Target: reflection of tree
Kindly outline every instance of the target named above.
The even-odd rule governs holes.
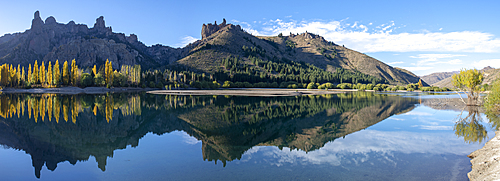
[[[463,110],[457,117],[458,120],[457,120],[454,127],[455,134],[458,136],[463,137],[465,142],[469,143],[473,143],[477,142],[480,143],[487,139],[487,132],[485,128],[480,122],[482,122],[482,120],[481,116],[479,112],[479,107],[477,106],[467,106],[468,111],[468,115],[466,117],[462,117]]]
[[[92,108],[93,106],[94,115],[97,115],[97,110],[101,110],[106,117],[107,123],[113,118],[113,110],[120,109],[123,115],[140,115],[140,96],[138,95],[117,97],[120,95],[109,94],[105,96],[96,96],[97,98],[91,95],[65,95],[61,96],[53,94],[8,94],[0,97],[0,117],[7,118],[11,118],[17,115],[18,118],[27,114],[29,119],[33,118],[35,122],[48,120],[50,122],[54,118],[57,123],[59,122],[60,114],[62,107],[63,117],[67,123],[71,114],[71,122],[76,123],[78,115],[87,108]]]

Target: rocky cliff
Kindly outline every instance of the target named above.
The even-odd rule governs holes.
[[[116,70],[122,65],[127,65],[140,64],[146,68],[155,67],[166,65],[180,58],[183,51],[182,49],[159,45],[147,46],[138,40],[137,36],[133,34],[127,36],[121,33],[114,33],[111,27],[106,27],[105,21],[103,16],[97,18],[93,27],[89,28],[83,24],[76,24],[73,20],[66,24],[58,23],[54,17],[50,16],[44,21],[40,18],[40,14],[37,10],[34,15],[32,22],[31,28],[22,33],[8,34],[0,37],[0,63],[5,63],[20,64],[26,66],[36,60],[47,62],[58,60],[63,61],[76,59],[78,65],[85,67],[95,65],[102,65],[108,59],[113,62],[113,66]]]

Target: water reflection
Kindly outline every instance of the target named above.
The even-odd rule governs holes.
[[[454,127],[455,134],[460,137],[462,137],[466,143],[480,143],[488,139],[487,135],[487,131],[484,125],[481,124],[483,121],[482,115],[480,111],[481,107],[475,106],[467,106],[462,111],[457,117]],[[498,113],[494,113],[489,110],[486,114],[490,124],[493,130],[498,130],[500,123],[498,117]],[[466,108],[468,113],[465,117],[463,114]]]
[[[0,125],[0,144],[6,147],[22,150],[31,155],[36,177],[40,178],[40,171],[44,163],[49,170],[55,170],[58,163],[68,161],[72,164],[88,160],[90,156],[95,157],[100,169],[105,172],[107,158],[113,156],[114,150],[126,148],[128,144],[135,148],[143,136],[150,132],[160,135],[178,130],[185,132],[202,142],[203,159],[209,161],[222,162],[225,167],[226,162],[238,159],[248,150],[255,146],[275,146],[280,149],[286,148],[302,150],[308,152],[324,147],[326,143],[371,126],[392,115],[407,112],[414,108],[417,100],[410,98],[403,98],[396,96],[361,92],[352,94],[290,97],[268,97],[264,98],[219,96],[165,96],[138,94],[76,95],[60,95],[46,94],[40,95],[18,94],[9,94],[0,96],[0,116],[2,117]]]

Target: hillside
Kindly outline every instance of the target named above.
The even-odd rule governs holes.
[[[490,67],[486,67],[481,70],[480,71],[484,73],[483,86],[484,84],[488,84],[490,85],[496,80],[499,78],[500,78],[500,69],[494,69]],[[433,84],[431,85],[439,87],[444,87],[453,88],[451,74],[450,77],[448,77],[440,81]]]
[[[74,20],[66,24],[58,23],[54,17],[50,16],[44,21],[40,18],[40,13],[36,10],[32,23],[31,28],[21,33],[7,34],[0,37],[0,63],[19,64],[26,67],[35,60],[47,62],[58,60],[62,61],[76,59],[79,67],[87,67],[95,65],[103,65],[107,59],[113,62],[113,68],[117,69],[122,65],[128,65],[141,64],[144,68],[149,68],[161,66],[177,60],[183,56],[184,49],[170,47],[161,45],[147,46],[138,40],[137,36],[133,34],[126,36],[122,33],[113,33],[111,27],[106,27],[104,17],[98,17],[93,27],[89,28],[83,24],[75,24]]]
[[[421,79],[427,83],[432,85],[433,84],[445,79],[452,76],[453,74],[458,73],[460,72],[458,71],[454,71],[452,72],[440,72],[434,73],[427,75],[421,77]]]
[[[327,71],[334,72],[339,68],[372,76],[386,80],[392,84],[405,84],[418,82],[419,77],[406,70],[392,67],[386,64],[364,54],[327,41],[322,37],[308,32],[296,35],[292,33],[288,36],[257,37],[250,34],[241,29],[239,25],[228,24],[224,21],[221,25],[213,24],[203,25],[202,34],[203,39],[191,44],[192,48],[187,56],[176,62],[174,66],[179,66],[187,69],[213,73],[224,71],[224,59],[231,57],[238,57],[242,64],[250,68],[254,67],[252,58],[256,58],[264,61],[281,62],[287,63],[291,62],[308,63]],[[266,72],[266,74],[273,74],[277,76],[282,75],[274,72]]]
[[[288,36],[256,37],[244,31],[239,25],[227,24],[225,20],[220,24],[203,24],[202,29],[202,39],[181,48],[176,48],[160,45],[147,46],[138,40],[138,36],[133,34],[114,33],[111,27],[106,27],[104,17],[99,17],[92,28],[71,21],[66,24],[58,23],[54,17],[50,16],[43,21],[36,10],[31,24],[31,28],[21,33],[7,34],[0,37],[0,63],[19,64],[26,67],[35,60],[46,62],[58,60],[63,61],[75,59],[79,67],[84,69],[94,65],[102,66],[108,58],[111,61],[114,69],[118,69],[123,65],[141,65],[144,70],[162,68],[166,67],[180,71],[187,70],[214,75],[217,80],[237,79],[244,81],[273,81],[277,82],[292,81],[304,83],[312,82],[355,83],[382,83],[401,84],[416,83],[419,79],[416,75],[406,70],[390,66],[364,54],[327,41],[321,36],[306,32],[301,34],[292,34]],[[250,80],[239,79],[242,77]]]

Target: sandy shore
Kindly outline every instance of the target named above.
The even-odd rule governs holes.
[[[104,94],[110,92],[137,92],[154,90],[156,89],[148,88],[144,88],[122,87],[111,88],[99,87],[88,87],[84,88],[74,87],[63,87],[59,88],[41,88],[25,89],[7,88],[0,90],[0,92],[5,93],[25,93],[42,94],[46,93],[63,94]]]
[[[332,94],[343,93],[348,91],[342,90],[343,91],[335,90],[323,90],[301,89],[227,89],[225,90],[159,90],[149,91],[146,93],[155,94],[180,95],[221,95],[244,96],[263,96],[267,97],[272,96],[288,96],[311,95]]]

